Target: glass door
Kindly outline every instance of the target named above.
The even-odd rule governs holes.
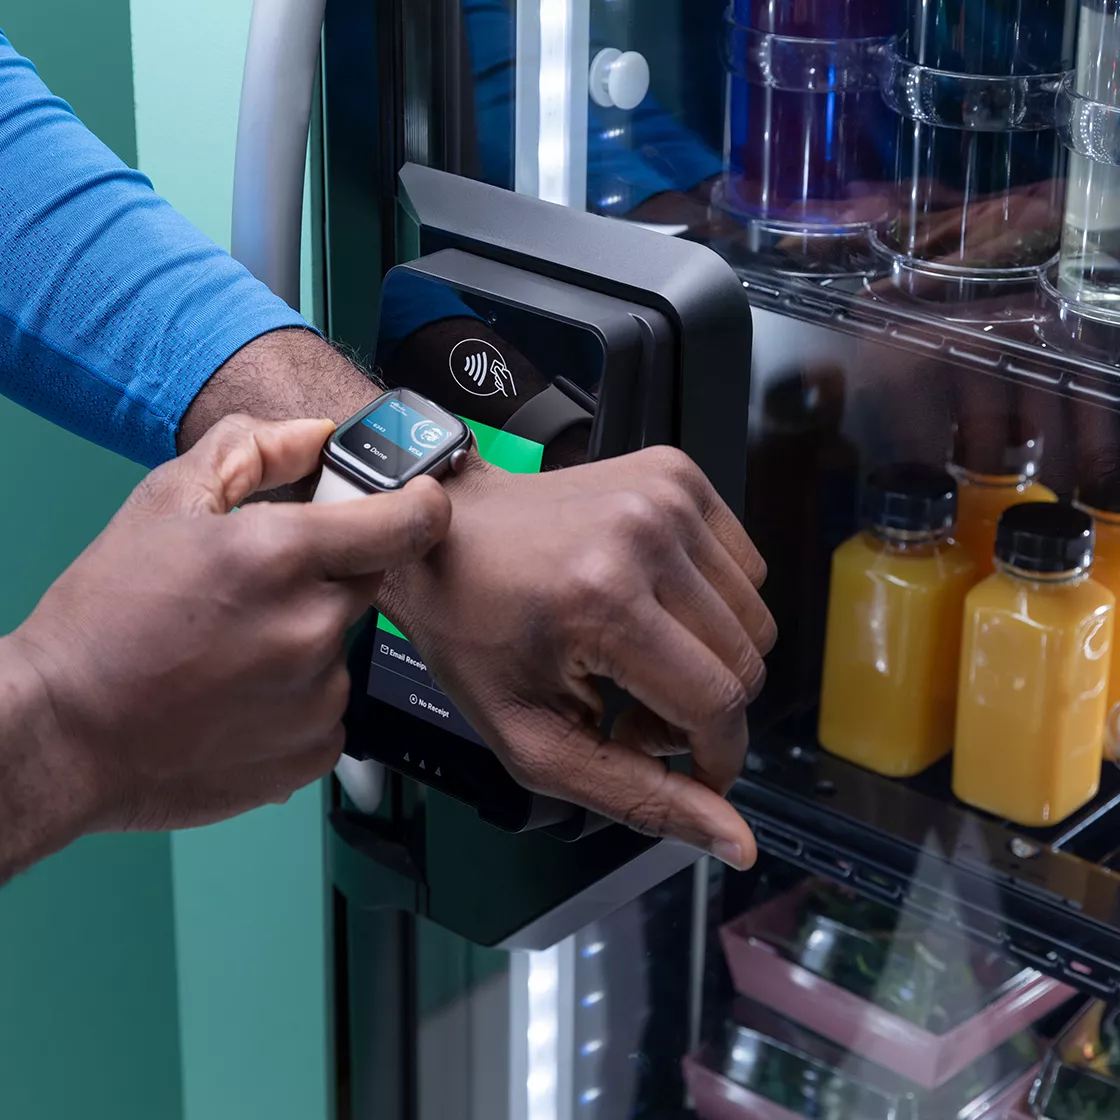
[[[1119,20],[1112,0],[944,0],[459,0],[459,173],[502,187],[707,245],[731,263],[752,301],[755,339],[724,376],[751,379],[746,525],[771,566],[766,594],[782,633],[753,722],[751,757],[731,797],[755,829],[763,856],[752,874],[687,871],[592,927],[539,952],[477,961],[464,940],[414,958],[421,970],[405,1020],[420,1041],[414,1083],[420,1114],[453,1117],[679,1117],[831,1120],[1120,1116],[1120,1040],[1113,1007],[1120,994],[1120,651],[1115,651],[1120,552],[1120,322],[1116,310]],[[380,58],[395,59],[403,89],[425,72],[422,29],[406,5],[388,5],[413,32],[379,40]],[[414,96],[391,119],[416,152],[439,108]],[[460,984],[428,986],[444,955],[460,961]],[[327,98],[338,88],[328,51]],[[404,147],[382,167],[395,177]]]

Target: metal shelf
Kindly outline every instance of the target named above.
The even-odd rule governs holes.
[[[1019,308],[1015,315],[985,319],[968,304],[955,305],[921,301],[890,290],[871,290],[871,282],[863,277],[813,277],[784,275],[772,269],[760,269],[757,260],[734,245],[713,243],[712,247],[727,257],[740,275],[755,307],[772,310],[794,318],[829,326],[852,334],[943,359],[946,363],[1027,386],[1044,389],[1114,409],[1120,409],[1120,368],[1071,340],[1067,349],[1045,340],[1056,335],[1060,326],[1035,290],[1028,286],[1009,293],[1002,311]],[[1120,328],[1113,328],[1115,350],[1120,354]],[[969,312],[969,317],[954,319],[954,312]]]
[[[811,717],[791,720],[752,745],[747,771],[732,792],[732,799],[756,833],[760,849],[814,873],[843,882],[883,902],[913,908],[975,938],[1000,947],[1022,961],[1095,997],[1120,996],[1120,875],[1108,866],[1120,847],[1120,770],[1106,765],[1100,794],[1091,804],[1055,828],[1036,832],[975,812],[951,797],[948,760],[912,781],[891,781],[831,756],[816,744]]]

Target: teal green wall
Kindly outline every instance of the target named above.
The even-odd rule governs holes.
[[[328,909],[324,865],[322,788],[317,786],[296,795],[286,806],[266,809],[210,829],[176,835],[171,842],[183,1084],[183,1120],[242,1120],[250,1116],[275,1120],[323,1120],[329,1110],[328,998]],[[252,0],[132,0],[132,36],[139,165],[162,194],[211,238],[229,247],[237,105]],[[305,216],[305,278],[310,276],[307,229]]]
[[[33,869],[0,892],[0,1116],[31,1120],[153,1120],[176,1120],[180,1111],[178,1025],[169,840],[164,836],[93,837]],[[47,585],[99,530],[141,475],[139,469],[50,426],[0,399],[0,505],[6,526],[0,551],[0,632],[20,623]],[[96,5],[63,0],[7,0],[0,12],[0,25],[16,46],[36,61],[45,79],[123,159],[136,162],[128,0],[100,0]],[[34,490],[27,487],[26,464],[38,463]]]
[[[230,1120],[324,1120],[330,1108],[327,903],[322,844],[322,788],[317,786],[274,808],[210,829],[174,836],[95,837],[42,864],[0,892],[0,1117],[22,1120]],[[45,79],[118,154],[150,175],[161,192],[210,236],[227,245],[238,90],[251,0],[132,0],[25,0],[8,0],[0,9],[0,28],[39,65]],[[138,469],[39,421],[0,399],[0,506],[9,529],[0,548],[0,629],[17,626],[45,588],[101,527],[142,474]],[[33,456],[46,469],[33,494],[24,490],[25,464]]]

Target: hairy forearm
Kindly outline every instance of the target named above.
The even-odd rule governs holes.
[[[0,638],[0,884],[38,860],[66,846],[90,826],[96,816],[97,792],[87,775],[82,774],[77,755],[69,751],[53,716],[49,694],[17,634]]]
[[[208,381],[184,415],[177,438],[180,454],[195,444],[211,427],[226,415],[239,412],[263,419],[329,418],[340,424],[381,392],[380,388],[360,368],[310,330],[284,329],[263,335],[231,357]]]

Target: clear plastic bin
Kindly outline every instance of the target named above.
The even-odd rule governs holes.
[[[851,1053],[749,1000],[738,1000],[722,1039],[685,1060],[685,1073],[698,1115],[705,1120],[976,1120],[1005,1120],[1025,1076],[1040,1057],[1041,1046],[1031,1033],[1023,1033],[990,1050],[948,1082],[931,1092]]]
[[[956,1077],[994,1045],[1012,1037],[1066,1001],[1073,992],[1066,986],[993,952],[930,929],[919,919],[901,919],[892,910],[822,881],[807,880],[790,891],[778,895],[725,926],[720,933],[735,987],[740,993],[779,1011],[814,1031],[917,1084],[933,1088]]]
[[[1120,1009],[1095,1000],[1058,1036],[1046,1057],[1041,1075],[1029,1097],[1034,1116],[1044,1120],[1110,1120],[1120,1116]]]

